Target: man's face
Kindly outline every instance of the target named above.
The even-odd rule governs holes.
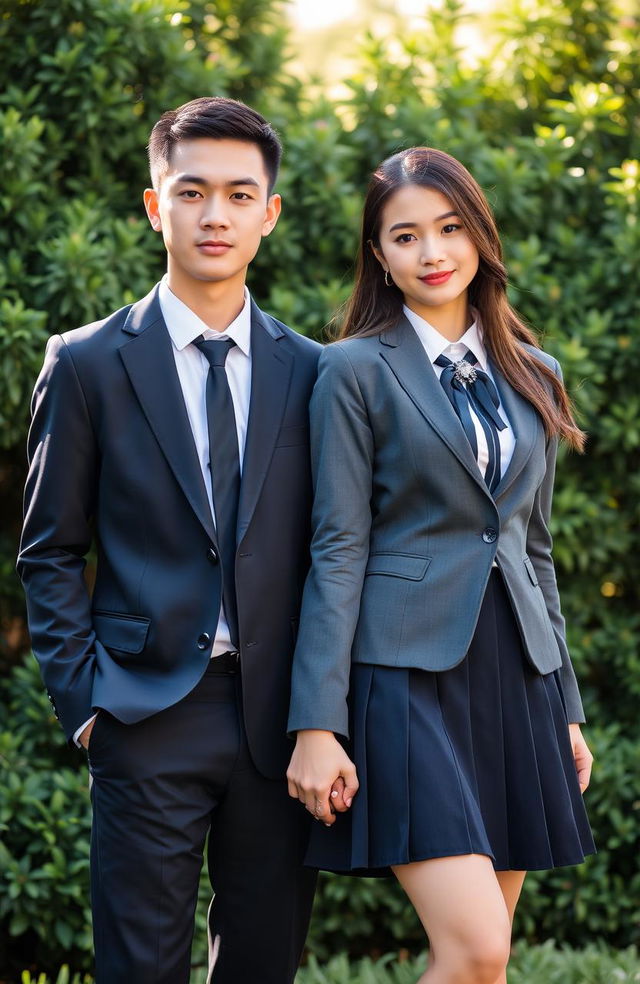
[[[174,292],[183,295],[204,283],[244,283],[247,268],[257,251],[262,237],[268,235],[275,226],[280,210],[280,196],[268,194],[268,178],[258,145],[230,139],[199,138],[179,142],[173,147],[169,170],[162,175],[159,190],[147,189],[144,198],[148,216],[154,230],[162,233],[168,256],[169,285]]]

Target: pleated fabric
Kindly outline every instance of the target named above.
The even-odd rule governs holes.
[[[538,870],[579,863],[595,849],[576,774],[568,731],[568,723],[558,673],[541,675],[525,658],[513,612],[499,570],[492,571],[472,643],[464,661],[449,671],[435,672],[361,664],[352,666],[350,698],[351,736],[349,751],[357,766],[360,788],[348,813],[339,815],[331,828],[315,823],[305,863],[316,868],[371,876],[390,874],[390,866],[431,858],[478,853],[490,856],[496,870]]]

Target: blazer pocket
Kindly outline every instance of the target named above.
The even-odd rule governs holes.
[[[131,615],[99,611],[95,611],[92,616],[94,629],[97,637],[104,647],[126,653],[136,654],[141,652],[146,642],[150,624],[150,619]]]
[[[431,562],[431,557],[404,553],[377,552],[370,554],[365,572],[365,576],[374,575],[384,575],[419,581],[423,579]]]
[[[301,425],[297,426],[289,426],[281,428],[276,443],[276,447],[285,447],[303,445],[308,445],[310,438],[308,425]]]
[[[536,574],[535,569],[529,557],[525,556],[523,559],[524,564],[528,574],[530,580],[533,586],[538,586],[539,582]]]

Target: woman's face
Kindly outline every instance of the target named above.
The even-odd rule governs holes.
[[[467,321],[468,287],[478,270],[479,254],[448,198],[437,190],[417,185],[405,185],[393,194],[383,209],[379,235],[379,248],[373,248],[377,259],[403,294],[405,305],[440,330]]]

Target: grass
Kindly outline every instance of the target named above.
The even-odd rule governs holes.
[[[553,940],[539,946],[515,945],[508,976],[509,984],[637,984],[640,980],[640,955],[635,947],[622,951],[612,950],[601,944],[593,944],[581,950],[555,947]],[[425,957],[399,959],[397,955],[389,954],[376,961],[366,958],[351,962],[346,954],[339,954],[321,966],[313,956],[305,968],[300,969],[295,984],[414,984],[425,968]],[[26,971],[22,976],[20,984],[92,984],[91,977],[71,974],[68,969],[63,967],[55,981],[43,975],[33,977]],[[194,971],[191,984],[204,984],[207,972],[201,968]]]

